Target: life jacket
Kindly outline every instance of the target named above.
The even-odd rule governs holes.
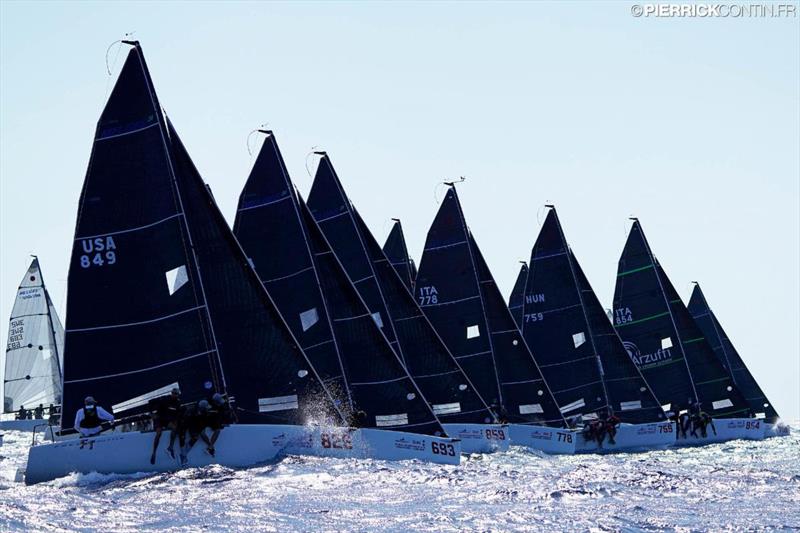
[[[97,412],[96,406],[94,409],[90,410],[83,408],[84,417],[80,423],[80,427],[85,428],[94,428],[99,427],[102,423]]]

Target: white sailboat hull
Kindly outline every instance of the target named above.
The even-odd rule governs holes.
[[[694,446],[740,439],[751,440],[763,440],[765,437],[765,423],[761,420],[750,418],[713,419],[713,429],[711,424],[707,428],[705,437],[702,436],[698,429],[696,438],[690,433],[686,436],[676,434],[675,446]]]
[[[450,437],[461,440],[461,448],[463,453],[490,453],[507,451],[510,444],[510,437],[507,425],[497,424],[452,424],[446,423],[441,425]]]
[[[675,443],[675,431],[671,421],[640,424],[620,424],[612,445],[607,436],[600,445],[595,441],[586,441],[583,435],[579,435],[575,453],[605,453],[639,451],[667,448]]]
[[[242,424],[223,428],[217,441],[215,458],[209,455],[201,440],[189,451],[187,467],[197,467],[215,464],[231,467],[245,467],[272,461],[286,454],[293,454],[349,458],[369,458],[391,460],[413,459],[444,464],[459,464],[461,452],[460,442],[456,439],[371,429],[328,428],[282,425],[250,425]],[[165,472],[181,469],[178,450],[179,444],[175,443],[176,459],[166,453],[170,432],[163,433],[154,465],[150,463],[154,432],[113,432],[88,438],[75,438],[30,447],[25,479],[27,485],[51,480],[74,472],[85,473],[89,472],[127,474],[142,472]]]
[[[579,435],[576,431],[542,426],[515,424],[508,425],[512,446],[521,446],[542,451],[549,454],[574,454],[576,450],[576,445],[578,441]]]

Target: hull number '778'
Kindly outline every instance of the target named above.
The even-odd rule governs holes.
[[[557,432],[557,441],[560,442],[564,442],[571,443],[573,442],[573,438],[572,434],[569,433]]]
[[[432,453],[436,454],[448,456],[455,456],[455,452],[454,447],[452,444],[432,442]]]

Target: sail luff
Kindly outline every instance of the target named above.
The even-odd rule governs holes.
[[[392,265],[398,272],[403,282],[412,294],[415,277],[413,262],[409,255],[400,219],[392,219],[395,223],[392,228],[382,248],[383,252],[387,257]]]
[[[524,295],[525,295],[529,269],[526,262],[520,261],[521,265],[519,273],[511,292],[509,296],[508,307],[519,329],[522,330],[523,323],[522,323],[524,311]]]

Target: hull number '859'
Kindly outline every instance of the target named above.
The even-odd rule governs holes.
[[[330,432],[332,433],[322,432],[321,435],[321,443],[323,448],[346,449],[352,449],[353,447],[352,440],[350,434],[345,432],[346,433]]]
[[[501,429],[486,429],[485,432],[486,438],[489,440],[505,440],[505,432]]]
[[[452,444],[432,442],[432,453],[436,454],[448,456],[455,456],[455,452],[454,447]]]

